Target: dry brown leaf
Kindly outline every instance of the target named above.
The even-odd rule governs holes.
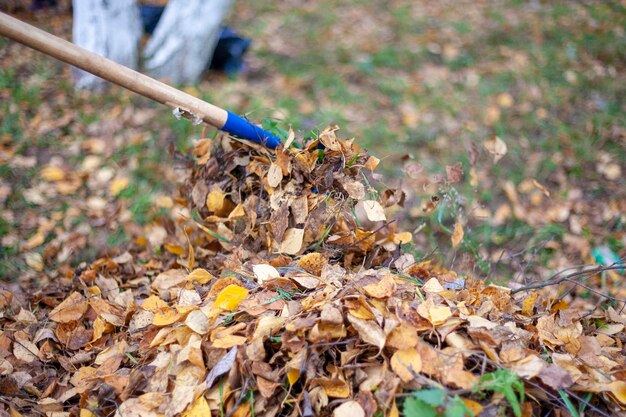
[[[333,417],[365,417],[365,412],[361,406],[357,401],[352,401],[352,400],[343,403],[339,406],[333,411]]]
[[[77,292],[72,292],[65,300],[49,313],[49,319],[58,323],[67,323],[72,321],[79,320],[88,309],[88,304],[82,295]]]
[[[389,334],[387,338],[386,345],[387,347],[391,347],[400,350],[404,350],[415,347],[418,342],[418,338],[416,329],[407,323],[401,322],[399,326],[395,327]]]
[[[363,200],[356,204],[361,206],[365,213],[368,219],[373,222],[382,221],[386,221],[386,216],[383,207],[377,201],[373,200]]]
[[[283,152],[286,152],[289,148],[293,142],[295,138],[295,133],[291,127],[290,125],[288,132],[288,137],[284,145]]]
[[[323,268],[327,263],[328,265],[328,260],[326,256],[317,252],[313,252],[302,256],[298,261],[297,265],[313,275],[320,276]]]
[[[434,278],[429,279],[421,288],[422,291],[426,293],[439,293],[444,291],[445,290],[441,284],[438,279],[433,277]]]
[[[203,311],[199,310],[191,311],[185,320],[185,324],[191,329],[195,332],[202,335],[207,333],[210,330],[211,326],[209,319]]]
[[[446,167],[447,181],[451,184],[455,184],[461,181],[463,177],[463,173],[462,164],[461,162],[456,163],[458,164],[452,165],[447,165]]]
[[[259,264],[252,266],[253,272],[259,284],[262,284],[269,279],[276,278],[280,278],[281,276],[279,272],[273,266],[266,264]]]
[[[319,141],[327,148],[332,151],[341,151],[341,145],[338,140],[335,133],[339,128],[336,126],[331,126],[322,131],[319,135]]]
[[[294,228],[290,228],[286,230],[280,245],[279,252],[293,255],[297,254],[301,250],[304,236],[304,229]]]
[[[391,297],[396,290],[397,286],[392,274],[388,273],[381,280],[376,283],[367,285],[362,288],[368,296],[375,298],[386,298]]]
[[[348,320],[354,327],[363,341],[377,347],[381,350],[384,347],[386,338],[382,329],[373,320],[365,320],[358,318],[351,314],[347,315]]]
[[[268,174],[267,175],[268,185],[273,188],[275,188],[281,183],[283,178],[283,174],[281,169],[277,164],[273,163],[272,163],[269,168]]]
[[[349,398],[351,391],[349,386],[344,380],[337,378],[316,378],[311,381],[313,384],[317,384],[323,388],[327,396],[333,398]]]

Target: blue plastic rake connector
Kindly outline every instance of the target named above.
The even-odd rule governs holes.
[[[273,134],[253,124],[247,120],[229,111],[228,112],[228,118],[221,130],[243,139],[246,139],[265,146],[271,149],[275,149],[281,142],[280,138]]]

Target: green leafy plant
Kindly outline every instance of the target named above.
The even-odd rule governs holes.
[[[449,396],[445,390],[438,388],[415,391],[411,397],[407,398],[403,405],[403,415],[406,417],[457,417],[474,416],[473,412],[465,405],[462,398],[458,396]]]
[[[521,404],[524,400],[524,384],[520,378],[509,370],[507,369],[499,369],[494,372],[483,375],[474,389],[475,392],[484,391],[491,391],[501,393],[509,403],[516,417],[522,417]]]
[[[261,122],[263,129],[268,131],[273,134],[279,137],[283,141],[287,140],[288,135],[288,131],[281,127],[279,121],[269,118],[264,118]]]

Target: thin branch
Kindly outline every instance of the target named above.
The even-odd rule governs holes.
[[[590,274],[595,274],[610,270],[615,270],[624,269],[624,264],[616,265],[614,264],[609,266],[603,267],[599,267],[575,272],[555,279],[551,278],[546,281],[536,282],[520,288],[513,290],[510,294],[515,294],[520,292],[543,288],[554,285],[557,285],[564,282],[572,282],[578,285],[578,282],[574,281],[573,278]]]
[[[382,229],[387,227],[396,221],[396,219],[393,219],[392,221],[386,222],[382,225],[376,229],[360,239],[350,245],[350,247],[356,246],[357,245],[368,238],[374,235]]]

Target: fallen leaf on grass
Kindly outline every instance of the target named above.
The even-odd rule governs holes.
[[[41,170],[40,175],[44,181],[52,182],[56,182],[61,181],[65,178],[65,174],[62,169],[56,166],[52,165],[48,165]]]
[[[494,163],[496,163],[506,154],[508,149],[506,143],[501,139],[497,136],[494,135],[484,141],[483,145],[488,152],[492,154],[494,159]]]
[[[452,247],[455,248],[461,243],[464,237],[464,232],[463,227],[460,221],[457,220],[455,224],[453,233],[451,237]]]
[[[129,183],[129,179],[126,177],[121,177],[112,181],[110,185],[109,186],[109,190],[111,194],[111,195],[116,196],[122,192],[122,191],[128,187]]]

